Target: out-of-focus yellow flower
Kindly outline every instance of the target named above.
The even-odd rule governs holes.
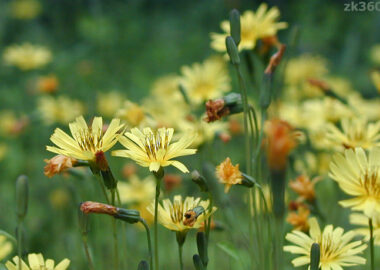
[[[296,160],[294,165],[297,172],[308,175],[324,175],[328,173],[331,160],[331,154],[328,152],[321,152],[317,153],[307,152],[303,155],[299,156]]]
[[[45,261],[42,254],[37,254],[33,253],[28,255],[28,259],[29,265],[27,264],[22,260],[21,261],[21,269],[24,270],[65,270],[69,267],[70,263],[70,260],[66,259],[62,260],[59,264],[55,266],[55,262],[51,259],[48,259]],[[5,264],[8,270],[18,270],[19,268],[19,264],[20,260],[18,256],[13,257],[13,262],[9,261]]]
[[[378,92],[380,92],[380,71],[372,71],[371,74],[371,76],[373,83],[375,86]]]
[[[194,133],[190,132],[181,137],[178,141],[171,143],[175,129],[169,128],[161,128],[154,132],[149,128],[144,128],[142,132],[137,128],[133,128],[130,132],[126,132],[124,136],[120,138],[120,143],[127,149],[113,151],[111,155],[129,158],[135,161],[141,166],[150,168],[148,170],[156,172],[162,167],[169,166],[171,165],[186,173],[188,170],[184,164],[178,161],[173,159],[177,157],[195,154],[196,150],[188,148],[192,143],[196,135]]]
[[[153,123],[153,119],[150,119],[146,114],[143,107],[142,107],[137,104],[130,101],[125,101],[123,106],[117,111],[116,116],[120,118],[121,120],[125,120],[129,126],[134,127],[140,127],[144,125],[145,124],[149,124]]]
[[[202,201],[200,198],[186,197],[184,201],[180,195],[175,195],[172,203],[169,199],[164,200],[162,204],[163,205],[159,204],[158,209],[158,221],[165,227],[170,230],[178,232],[186,232],[191,229],[197,229],[201,227],[203,222],[208,219],[209,216],[215,212],[217,208],[213,207],[212,211],[209,211],[209,200]],[[148,211],[154,216],[154,202],[152,202],[148,208]],[[198,217],[194,210],[198,207],[202,207],[203,211]]]
[[[360,228],[354,230],[358,233],[366,238],[365,239],[367,242],[370,238],[369,222],[368,217],[362,214],[358,213],[354,213],[350,214],[349,219],[351,224],[360,226]],[[374,240],[376,245],[380,245],[380,215],[377,215],[372,218]]]
[[[119,181],[117,186],[120,196],[120,201],[124,204],[135,203],[151,202],[155,197],[155,189],[156,185],[155,182],[155,178],[151,175],[147,176],[147,177],[141,181],[137,175],[133,175],[129,177],[128,182],[123,182]]]
[[[69,124],[72,137],[71,137],[59,128],[56,129],[50,139],[57,147],[47,146],[47,150],[54,153],[61,154],[65,156],[81,160],[94,161],[97,153],[107,151],[117,143],[122,134],[124,125],[120,123],[120,119],[113,119],[105,132],[103,130],[103,121],[101,117],[95,117],[92,122],[92,126],[90,128],[82,116],[79,117],[75,119],[77,120]]]
[[[277,7],[273,7],[268,10],[268,5],[264,3],[259,6],[256,12],[250,11],[245,11],[242,15],[240,19],[241,23],[241,39],[240,43],[238,47],[239,50],[252,49],[254,48],[258,39],[266,38],[274,36],[278,33],[276,32],[287,27],[287,23],[283,22],[277,22],[281,13]],[[226,47],[225,42],[226,37],[230,35],[230,23],[227,21],[223,21],[220,26],[224,33],[222,34],[215,33],[211,33],[211,47],[217,51],[224,52],[226,51]]]
[[[330,177],[334,179],[339,185],[342,190],[353,198],[338,202],[344,207],[348,207],[354,210],[363,211],[366,216],[372,218],[380,213],[380,148],[375,147],[369,150],[369,154],[368,157],[362,148],[351,149],[345,150],[344,155],[339,153],[334,156],[331,164],[330,165]]]
[[[40,2],[35,0],[12,0],[10,4],[11,10],[11,14],[13,18],[26,20],[35,18],[36,17],[40,14],[42,8]]]
[[[230,78],[228,74],[226,64],[221,57],[211,57],[203,62],[202,64],[198,63],[193,64],[191,67],[187,66],[181,68],[182,76],[180,79],[180,83],[184,88],[190,100],[196,104],[199,104],[207,100],[217,98],[223,95],[223,93],[230,91]]]
[[[376,44],[378,45],[373,46],[370,51],[370,58],[374,64],[379,65],[380,65],[380,44]]]
[[[367,263],[365,259],[358,255],[366,249],[367,245],[362,243],[362,241],[351,241],[357,234],[353,231],[349,231],[345,233],[343,229],[339,227],[334,229],[332,225],[326,226],[322,232],[316,218],[309,219],[310,226],[309,235],[297,230],[292,231],[286,235],[286,240],[296,245],[284,246],[285,251],[295,254],[300,254],[300,257],[292,260],[292,264],[296,267],[310,264],[310,254],[312,243],[318,243],[320,247],[320,265],[321,269],[326,270],[343,269],[342,266],[353,266]]]
[[[297,211],[298,212],[291,212],[289,213],[287,218],[286,221],[293,226],[294,230],[304,231],[304,232],[308,231],[309,227],[309,225],[308,220],[310,215],[310,211],[308,208],[304,207],[299,207]]]
[[[4,136],[15,136],[21,133],[25,128],[28,124],[29,122],[28,118],[24,116],[20,117],[16,117],[16,114],[12,111],[1,111],[0,114],[0,134]]]
[[[120,93],[116,91],[111,91],[113,92],[105,93],[99,93],[97,96],[97,110],[99,114],[104,116],[110,118],[114,117],[117,112],[122,106],[124,99],[123,95]]]
[[[57,174],[61,173],[68,169],[73,167],[77,161],[76,159],[62,155],[57,155],[50,159],[51,160],[45,159],[44,162],[48,164],[44,167],[44,174],[48,177],[50,178]]]
[[[183,101],[183,97],[179,89],[180,81],[180,77],[176,75],[166,75],[156,80],[153,85],[151,92],[151,95],[156,98],[163,99],[168,99],[175,101]]]
[[[66,189],[62,188],[55,188],[49,195],[49,199],[51,204],[53,208],[58,209],[63,209],[68,207],[71,201],[71,197],[69,193]]]
[[[365,149],[369,149],[375,146],[380,146],[380,121],[373,123],[368,123],[365,119],[361,118],[357,118],[355,119],[343,119],[341,122],[342,129],[341,130],[334,125],[330,123],[328,124],[326,138],[330,141],[332,145],[337,146],[339,149],[344,148],[352,148],[361,147]]]
[[[224,192],[227,193],[233,184],[234,185],[239,184],[242,182],[243,178],[242,174],[239,169],[239,164],[233,166],[229,157],[227,157],[221,164],[216,167],[216,175],[221,183],[225,184],[225,187]]]
[[[37,108],[44,122],[48,125],[54,124],[55,123],[66,124],[73,120],[84,113],[84,108],[83,104],[79,101],[70,99],[64,96],[55,97],[51,96],[43,96],[38,100],[37,104]]]
[[[347,99],[348,103],[355,113],[355,114],[359,116],[364,117],[370,121],[378,121],[380,118],[380,98],[365,99],[358,93],[354,93],[349,95]]]
[[[44,47],[32,45],[28,43],[25,43],[21,45],[13,45],[6,48],[3,54],[4,61],[9,65],[13,65],[19,68],[24,71],[29,70],[36,69],[44,66],[51,61],[52,55],[50,51]]]
[[[0,161],[2,161],[5,157],[8,151],[8,148],[6,144],[4,143],[0,143]]]
[[[52,93],[56,92],[59,84],[57,77],[54,75],[51,75],[47,76],[39,77],[37,83],[37,88],[38,92],[43,93]]]
[[[10,240],[4,235],[0,234],[0,261],[1,261],[5,258],[12,252],[13,248],[13,246]]]

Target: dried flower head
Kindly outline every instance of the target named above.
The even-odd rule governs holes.
[[[229,157],[227,157],[221,164],[216,167],[216,174],[218,178],[221,183],[225,184],[225,190],[224,188],[225,193],[227,193],[233,184],[234,185],[239,184],[242,182],[243,178],[242,174],[239,169],[239,164],[233,166]]]
[[[309,224],[308,221],[310,214],[310,210],[306,207],[298,207],[297,212],[291,212],[289,213],[287,218],[287,222],[292,225],[295,230],[298,230],[306,232],[309,228]]]
[[[62,155],[57,155],[55,156],[49,160],[50,159],[46,159],[43,161],[47,163],[47,164],[44,168],[44,174],[48,177],[50,178],[57,174],[61,173],[68,169],[73,167],[76,164],[77,160],[73,158]]]
[[[313,202],[315,199],[315,184],[321,179],[317,177],[311,180],[308,176],[304,175],[299,175],[294,181],[290,181],[289,183],[289,187],[301,197],[301,198],[310,202]]]

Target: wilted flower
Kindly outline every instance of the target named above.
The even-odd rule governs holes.
[[[41,5],[39,1],[35,0],[12,0],[10,3],[12,17],[16,18],[17,19],[22,19],[26,20],[28,19],[32,19],[39,15],[41,11]]]
[[[298,207],[297,212],[290,212],[286,220],[288,223],[292,225],[295,230],[304,231],[308,231],[309,227],[308,219],[309,219],[310,214],[310,210],[306,207]]]
[[[111,91],[113,92],[105,93],[99,93],[97,96],[97,111],[98,111],[100,115],[111,118],[115,116],[115,115],[122,106],[124,99],[123,95],[120,93],[116,91]]]
[[[57,155],[50,159],[51,160],[46,159],[44,160],[47,164],[44,168],[44,174],[48,177],[50,178],[57,174],[61,173],[68,169],[73,167],[77,161],[76,159],[62,155]]]
[[[332,145],[344,148],[352,148],[361,147],[365,149],[369,149],[375,146],[380,146],[380,121],[373,123],[368,123],[365,119],[361,118],[357,118],[355,119],[343,119],[341,122],[342,130],[338,129],[334,124],[329,123],[327,127],[327,131],[326,138],[330,141]]]
[[[308,220],[310,225],[309,235],[297,230],[291,232],[286,235],[286,240],[296,245],[284,246],[285,251],[295,254],[300,254],[300,257],[292,260],[292,264],[296,267],[310,264],[310,254],[312,243],[318,243],[320,247],[320,265],[321,269],[326,270],[343,269],[344,266],[353,266],[367,263],[365,259],[358,255],[366,249],[367,245],[363,244],[362,241],[350,241],[357,235],[353,230],[345,233],[343,229],[339,227],[334,229],[332,225],[328,225],[324,229],[322,233],[315,217]]]
[[[278,30],[283,29],[287,27],[287,23],[283,22],[277,22],[280,15],[280,13],[277,7],[273,7],[268,10],[267,4],[263,3],[259,7],[256,12],[249,11],[245,11],[242,15],[240,19],[241,23],[241,39],[240,43],[238,47],[239,50],[249,50],[254,48],[258,39],[263,39],[271,37],[276,35]],[[230,30],[230,25],[229,21],[223,21],[221,24],[221,28],[224,32],[223,34],[211,33],[211,47],[217,51],[224,52],[226,51],[226,47],[225,42],[226,37],[231,35]]]
[[[228,74],[225,62],[221,58],[217,57],[213,57],[208,59],[201,64],[197,63],[194,64],[190,67],[186,66],[181,69],[183,75],[180,79],[180,83],[186,91],[188,98],[196,104],[199,104],[204,101],[222,96],[222,94],[230,90],[230,78]]]
[[[363,211],[367,217],[373,217],[380,212],[380,163],[380,148],[375,147],[369,150],[368,159],[365,152],[362,148],[358,148],[345,150],[344,155],[339,153],[334,156],[331,164],[330,165],[330,177],[334,179],[345,193],[354,197],[350,199],[338,202],[344,207],[349,207],[355,210]]]
[[[23,270],[65,270],[69,267],[70,263],[71,262],[67,259],[62,260],[59,264],[55,266],[55,262],[53,260],[49,259],[45,261],[42,254],[37,254],[33,253],[28,255],[28,259],[29,265],[25,263],[25,262],[21,260],[22,267],[20,268]],[[18,256],[13,257],[13,262],[9,261],[5,264],[8,270],[19,270],[19,264],[20,260]]]
[[[39,77],[37,83],[37,90],[41,93],[52,93],[56,92],[59,84],[57,77],[53,75],[51,75],[47,76]]]
[[[170,230],[180,232],[186,232],[191,229],[197,229],[201,227],[203,222],[208,219],[211,214],[215,212],[217,208],[213,207],[212,211],[209,211],[209,200],[203,201],[199,198],[190,197],[186,197],[183,202],[181,195],[176,195],[178,196],[174,196],[173,203],[168,199],[164,200],[162,204],[163,205],[159,204],[158,209],[158,221],[165,227]],[[203,208],[203,211],[198,216],[192,212],[198,207]],[[148,211],[154,216],[154,202],[148,207]]]
[[[242,174],[239,169],[239,164],[233,166],[229,157],[227,157],[221,164],[216,167],[216,175],[221,183],[225,184],[225,190],[224,188],[225,193],[227,193],[233,184],[234,185],[239,184],[242,182],[243,178]]]
[[[298,177],[293,181],[289,182],[289,187],[295,192],[303,199],[312,202],[315,200],[315,185],[318,180],[319,182],[319,178],[317,177],[312,180],[311,181],[309,177],[302,175]]]
[[[188,170],[184,164],[176,160],[171,160],[177,157],[195,154],[196,150],[188,148],[192,143],[195,138],[194,134],[190,132],[181,137],[178,141],[171,143],[173,137],[174,129],[170,128],[161,128],[154,132],[149,128],[144,128],[142,132],[137,128],[133,128],[130,132],[126,132],[124,136],[120,138],[120,143],[127,149],[113,151],[111,155],[129,158],[137,162],[140,166],[149,167],[149,170],[156,172],[162,167],[169,166],[171,165],[177,168],[183,172],[188,172]]]
[[[360,226],[360,228],[354,230],[357,232],[357,233],[365,237],[366,242],[370,239],[370,234],[368,217],[362,214],[358,213],[351,213],[349,219],[351,224]],[[380,245],[380,215],[377,215],[372,218],[373,228],[374,241],[376,245]]]
[[[120,119],[113,119],[105,132],[103,132],[103,121],[101,117],[94,117],[91,128],[88,126],[82,115],[81,117],[76,118],[76,121],[69,124],[72,137],[71,137],[59,128],[56,129],[50,139],[57,147],[47,146],[48,151],[81,160],[95,161],[95,155],[99,152],[106,152],[117,143],[122,134],[124,125],[120,124]]]
[[[84,108],[83,104],[79,101],[70,99],[66,97],[62,96],[57,97],[49,96],[44,96],[39,99],[37,104],[37,108],[44,122],[49,125],[54,123],[67,124],[71,121],[75,120],[79,116],[83,114]]]
[[[5,258],[12,252],[13,248],[13,246],[10,240],[4,235],[0,234],[0,261],[1,261]]]
[[[7,64],[16,66],[22,70],[27,71],[25,70],[30,70],[39,68],[45,65],[51,61],[52,57],[51,52],[47,49],[43,47],[39,46],[35,46],[28,43],[21,45],[13,45],[5,49],[3,56],[4,60]]]
[[[228,115],[229,113],[230,112],[228,107],[225,107],[225,103],[224,99],[216,99],[214,100],[210,100],[206,102],[206,113],[207,117],[204,120],[207,122],[213,122],[219,120],[224,116]]]

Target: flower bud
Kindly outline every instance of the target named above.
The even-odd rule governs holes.
[[[51,160],[45,159],[44,162],[48,164],[44,167],[44,175],[50,178],[57,174],[61,173],[66,170],[73,167],[77,162],[77,160],[63,155],[57,155],[50,159]]]
[[[196,253],[193,257],[193,262],[196,269],[197,270],[203,270],[205,269],[202,263],[200,256],[197,254]]]
[[[250,188],[254,186],[254,185],[258,185],[255,179],[252,177],[244,173],[242,173],[243,177],[242,182],[240,184],[242,185]]]
[[[202,232],[198,232],[196,237],[197,241],[197,247],[199,255],[199,256],[201,259],[203,265],[206,266],[207,266],[208,262],[208,257],[207,240],[205,234]]]
[[[237,47],[239,45],[241,38],[241,29],[240,14],[238,10],[236,9],[232,9],[234,10],[231,10],[229,18],[230,22],[231,35]]]
[[[231,36],[227,36],[229,37],[226,37],[226,44],[227,52],[229,56],[232,63],[232,64],[237,65],[241,64],[240,63],[240,60],[239,53],[233,38]]]
[[[117,213],[114,217],[116,218],[124,221],[131,224],[139,222],[141,220],[140,216],[140,212],[136,210],[125,209],[121,208],[117,208]]]
[[[16,212],[19,219],[22,220],[26,216],[28,207],[28,197],[29,193],[28,180],[27,176],[23,175],[22,175],[17,178],[16,183],[16,199],[17,205]]]
[[[111,189],[116,189],[117,185],[117,182],[112,173],[108,164],[108,162],[103,151],[97,151],[95,155],[96,166],[98,167],[102,176],[104,183],[107,188],[108,189],[113,190]]]
[[[311,247],[310,264],[310,270],[317,270],[319,269],[320,257],[320,247],[318,243],[313,243]]]
[[[203,192],[208,192],[209,190],[208,186],[204,177],[200,175],[198,171],[196,170],[195,170],[191,173],[192,179],[192,181],[196,183]]]
[[[117,214],[117,208],[114,206],[109,205],[97,202],[87,201],[82,203],[81,202],[80,209],[81,211],[86,214],[94,213],[101,214],[105,214],[109,215],[114,216]]]

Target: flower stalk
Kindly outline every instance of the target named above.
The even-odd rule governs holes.
[[[155,253],[155,269],[158,270],[159,268],[159,261],[158,242],[158,206],[160,193],[161,185],[162,180],[164,176],[164,171],[162,167],[158,170],[158,171],[153,173],[156,179],[156,189],[154,207],[154,235],[155,249],[154,247]]]
[[[374,259],[375,255],[374,254],[374,243],[373,226],[373,222],[372,218],[369,218],[369,222],[370,240],[370,268],[371,270],[375,270],[375,266]]]

